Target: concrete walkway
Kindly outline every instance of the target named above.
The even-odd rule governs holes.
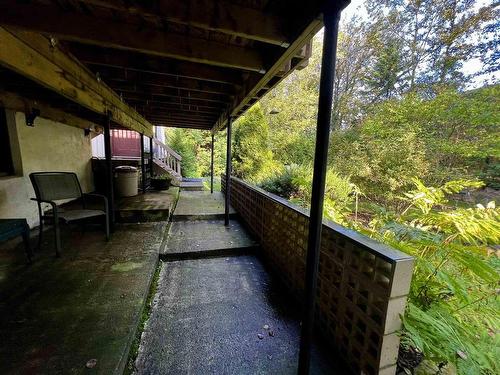
[[[0,245],[0,374],[121,374],[126,364],[130,348],[158,261],[158,253],[168,223],[164,223],[124,224],[118,225],[110,241],[106,242],[102,229],[90,227],[83,234],[79,226],[63,226],[62,231],[63,250],[60,259],[54,256],[52,231],[48,231],[41,251],[36,252],[33,264],[27,267],[23,247],[14,240]],[[88,360],[95,360],[93,368],[85,368]]]
[[[225,226],[223,220],[195,220],[191,221],[172,222],[170,229],[168,241],[164,251],[160,256],[162,260],[171,260],[190,259],[211,256],[218,256],[238,254],[256,250],[257,244],[253,239],[245,230],[237,220],[230,220],[230,226]]]
[[[180,193],[179,199],[173,215],[173,221],[201,220],[216,219],[222,219],[224,216],[224,195],[220,192],[215,192],[212,194],[208,191],[186,191],[182,190]],[[230,208],[230,214],[234,216],[235,212],[234,209]]]
[[[154,298],[152,314],[143,333],[136,365],[136,374],[296,374],[300,331],[297,306],[290,302],[285,292],[270,276],[256,256],[235,256],[229,257],[166,262],[162,265],[157,293]],[[337,372],[324,353],[320,353],[314,349],[312,374],[344,374]]]
[[[281,286],[272,279],[259,259],[257,245],[237,220],[230,220],[230,226],[225,227],[222,220],[214,220],[213,215],[221,215],[223,208],[223,195],[181,191],[174,218],[181,216],[183,220],[174,221],[171,225],[165,251],[162,255],[161,271],[150,317],[143,333],[135,367],[135,374],[295,374],[297,368],[300,326],[298,313],[299,309]],[[321,354],[315,349],[313,360],[313,373],[318,374],[344,373],[335,371],[333,365],[326,360],[330,356]],[[189,216],[197,219],[188,221]]]

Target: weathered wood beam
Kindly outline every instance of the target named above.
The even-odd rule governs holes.
[[[223,68],[185,61],[181,61],[122,50],[112,50],[74,42],[71,46],[72,53],[81,61],[93,67],[98,71],[98,67],[109,67],[125,69],[133,71],[197,79],[212,82],[227,83],[237,85],[241,85],[244,80],[240,71],[227,68]]]
[[[137,109],[142,113],[148,112],[153,113],[157,111],[161,113],[163,112],[167,113],[174,112],[172,113],[181,112],[205,115],[217,116],[223,111],[219,110],[214,110],[204,109],[198,108],[194,106],[168,105],[153,105],[147,104],[142,106],[138,106]]]
[[[150,8],[135,1],[135,6],[126,6],[122,0],[83,0],[84,3],[107,8],[126,13],[154,18],[158,17],[169,22],[193,26],[207,30],[216,31],[231,35],[286,47],[291,43],[286,26],[282,18],[268,14],[259,10],[227,2],[220,2],[212,0],[156,1]]]
[[[262,89],[268,90],[273,87],[283,79],[287,74],[280,76],[280,72],[287,63],[289,61],[303,50],[305,45],[310,42],[316,33],[320,30],[323,25],[322,20],[318,18],[309,23],[302,32],[276,61],[271,68],[268,69],[265,74],[260,77],[254,76],[249,78],[246,82],[239,95],[234,98],[230,110],[229,114],[226,113],[221,115],[214,127],[213,132],[220,130],[226,126],[229,115],[236,117],[241,114],[253,98],[263,96],[258,94]]]
[[[236,93],[237,87],[231,85],[211,82],[201,81],[195,79],[189,78],[166,76],[145,73],[131,72],[120,70],[119,71],[113,70],[102,69],[98,71],[100,76],[103,80],[111,85],[114,82],[131,83],[138,82],[144,86],[154,86],[172,88],[178,88],[192,91],[196,91],[210,93],[215,93],[229,95],[233,95]]]
[[[191,124],[185,124],[172,122],[164,121],[159,121],[154,123],[156,126],[169,127],[178,128],[189,129],[193,129],[210,131],[210,125],[208,126],[199,125]]]
[[[167,119],[183,121],[201,123],[208,123],[212,124],[215,122],[216,118],[205,117],[197,116],[191,116],[179,114],[175,115],[167,114],[157,114],[151,113],[146,115],[148,118],[157,119],[161,118],[162,119]]]
[[[122,83],[113,82],[112,88],[116,91],[125,95],[131,94],[136,95],[143,95],[146,99],[153,96],[157,97],[178,98],[181,100],[189,100],[187,99],[201,100],[214,103],[227,104],[231,102],[231,97],[226,95],[218,94],[214,94],[178,89],[166,88],[151,86],[142,86],[138,84]]]
[[[150,114],[148,117],[154,120],[162,119],[163,120],[168,120],[184,122],[190,123],[207,124],[212,124],[215,122],[212,120],[203,118],[199,118],[187,116],[174,116],[160,115]]]
[[[160,29],[146,28],[142,25],[127,24],[113,19],[102,19],[81,13],[65,11],[56,6],[29,4],[21,4],[11,0],[0,2],[0,23],[51,35],[64,40],[76,41],[111,48],[128,50],[207,64],[260,72],[265,72],[265,60],[262,54],[257,50],[239,46],[220,43],[200,38],[171,33]]]
[[[102,126],[69,113],[59,108],[56,108],[43,101],[29,99],[7,91],[0,91],[0,106],[12,110],[25,113],[35,109],[40,112],[39,116],[57,122],[83,129],[89,130],[95,133],[102,133]]]
[[[119,96],[108,87],[96,79],[94,75],[75,59],[62,51],[43,36],[28,32],[18,33],[0,27],[0,64],[22,75],[35,81],[53,91],[94,112],[102,114],[111,113],[113,121],[125,127],[152,136],[152,125],[135,111],[121,100]]]
[[[130,94],[125,94],[127,95],[123,95],[123,99],[127,102],[133,106],[136,105],[146,105],[158,106],[170,108],[196,108],[202,110],[206,110],[217,111],[222,112],[225,107],[217,104],[217,103],[206,102],[202,100],[177,98],[161,97],[158,98],[154,97],[149,99],[149,98],[143,96]]]

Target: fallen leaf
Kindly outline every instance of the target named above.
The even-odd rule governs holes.
[[[85,368],[91,369],[95,367],[97,363],[97,359],[91,359],[89,360],[88,360],[85,366],[87,367]]]

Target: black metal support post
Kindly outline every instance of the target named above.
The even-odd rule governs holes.
[[[110,222],[110,231],[113,232],[115,224],[114,197],[113,174],[112,158],[111,145],[111,116],[109,112],[104,119],[104,145],[105,151],[106,173],[106,193],[108,201],[108,205]]]
[[[153,139],[151,136],[149,139],[149,151],[150,149],[149,162],[150,167],[149,169],[150,177],[152,178],[154,175],[153,160],[154,156],[153,149]]]
[[[310,351],[313,334],[315,298],[316,294],[322,224],[322,217],[324,198],[327,161],[333,91],[338,30],[341,8],[333,4],[334,8],[324,11],[324,34],[318,110],[312,191],[307,252],[304,301],[301,334],[298,373],[302,375],[309,373],[311,355]]]
[[[146,168],[145,163],[144,144],[144,134],[140,134],[140,138],[141,158],[141,183],[142,193],[145,194],[146,190]]]
[[[210,188],[211,194],[213,194],[214,180],[214,135],[212,132],[211,139],[211,177]]]
[[[225,226],[229,226],[229,217],[230,195],[231,186],[230,188],[231,163],[232,154],[231,151],[231,135],[232,119],[229,115],[227,125],[227,141],[226,158],[225,193]]]

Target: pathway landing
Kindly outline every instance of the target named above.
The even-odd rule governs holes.
[[[63,250],[59,259],[54,256],[52,230],[46,233],[42,250],[35,253],[33,264],[27,267],[23,247],[14,240],[0,245],[0,374],[122,374],[156,267],[158,263],[158,254],[167,224],[163,223],[131,224],[118,225],[109,242],[105,241],[102,229],[88,226],[84,234],[78,226],[62,226]],[[94,368],[86,369],[86,362],[96,359]]]
[[[154,298],[152,312],[143,334],[136,363],[135,374],[296,374],[300,331],[298,309],[280,286],[273,281],[256,256],[234,256],[217,258],[177,261],[162,263],[157,293]],[[321,352],[315,347],[313,351],[312,374],[341,374],[329,360],[329,355]]]
[[[208,191],[187,191],[181,190],[177,204],[173,216],[173,221],[177,221],[217,219],[222,219],[224,216],[224,195],[220,192],[215,192],[212,194]],[[230,214],[234,216],[235,212],[231,206],[230,210]]]
[[[172,186],[168,190],[162,191],[148,191],[144,194],[140,193],[137,196],[117,198],[115,213],[118,221],[130,223],[167,221],[172,213],[179,193],[179,188]]]
[[[164,260],[173,260],[204,257],[205,256],[217,256],[249,252],[256,249],[258,244],[253,239],[245,230],[237,220],[230,220],[229,226],[225,226],[223,220],[196,220],[192,221],[187,221],[173,222],[170,228],[168,241],[164,251],[160,256]]]

